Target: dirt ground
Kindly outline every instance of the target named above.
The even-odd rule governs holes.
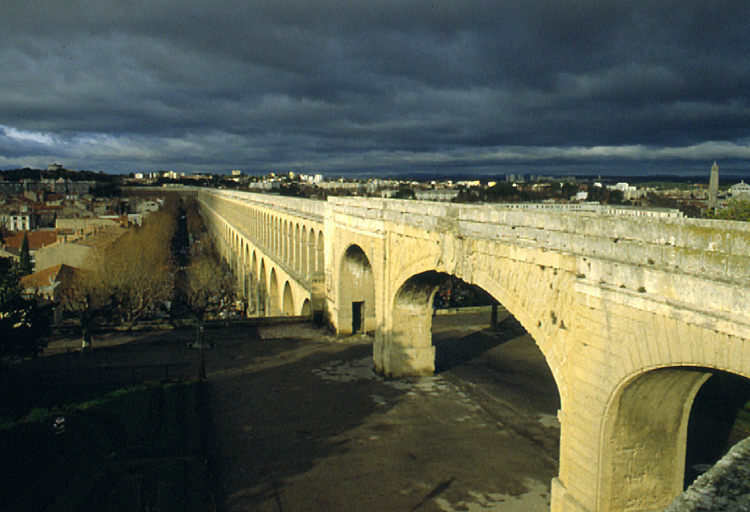
[[[387,380],[373,373],[371,337],[338,338],[306,324],[267,326],[239,326],[207,329],[206,337],[215,346],[204,351],[214,428],[217,507],[218,511],[347,511],[492,512],[549,510],[551,480],[558,472],[559,425],[555,416],[560,403],[551,374],[534,342],[512,318],[501,323],[499,331],[488,331],[488,315],[434,316],[433,342],[437,349],[435,377]],[[118,366],[153,365],[157,379],[160,365],[170,364],[171,378],[197,378],[200,369],[201,351],[187,348],[196,335],[192,330],[99,334],[90,353],[64,353],[78,346],[78,338],[61,338],[49,345],[49,355],[31,363],[39,372],[75,372],[93,368],[106,380]]]
[[[425,379],[385,380],[372,371],[371,340],[365,337],[339,340],[304,325],[269,327],[234,337],[224,332],[207,360],[221,480],[220,510],[235,511],[549,511],[549,484],[557,472],[558,425],[556,421],[556,391],[539,352],[522,330],[508,329],[505,335],[485,335],[468,319],[436,319],[436,328],[446,333],[435,337],[443,372]]]

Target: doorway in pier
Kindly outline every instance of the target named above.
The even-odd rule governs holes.
[[[364,321],[364,311],[365,301],[356,301],[352,303],[352,333],[357,334],[364,333],[365,328]]]

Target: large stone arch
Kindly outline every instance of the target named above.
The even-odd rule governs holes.
[[[364,250],[358,244],[350,244],[341,256],[338,267],[339,273],[337,281],[338,285],[337,329],[339,334],[354,334],[374,331],[376,326],[376,316],[375,283],[372,265]]]
[[[575,303],[572,277],[568,272],[522,261],[501,258],[483,259],[479,262],[467,261],[460,265],[444,265],[449,258],[438,252],[413,262],[396,275],[391,285],[392,295],[386,301],[386,307],[393,313],[397,305],[398,295],[404,285],[416,275],[431,272],[456,276],[469,284],[479,286],[505,307],[521,324],[531,336],[541,351],[554,377],[560,396],[561,404],[565,403],[568,387],[562,370],[560,357],[554,348],[558,337],[567,331],[572,321],[569,314],[557,314],[551,309],[540,309],[544,297],[556,296],[550,303]],[[412,308],[410,315],[414,322],[412,329],[419,329],[424,339],[414,346],[415,351],[409,352],[408,360],[423,366],[417,373],[428,374],[434,370],[434,350],[431,345],[431,328],[432,296],[439,285],[439,281],[434,283],[430,297],[422,296],[423,303],[416,309]],[[395,326],[401,322],[391,314],[380,342],[381,347],[376,347],[376,367],[379,350],[385,350]],[[394,348],[398,351],[409,346],[397,341]],[[393,376],[399,374],[387,371],[382,367],[377,369]],[[403,375],[409,375],[409,369],[405,366]],[[517,286],[518,281],[524,284],[523,288]],[[528,304],[537,305],[534,311]],[[519,296],[519,291],[524,292],[525,297]]]
[[[597,510],[601,512],[625,510],[663,510],[683,490],[685,452],[689,414],[695,395],[711,373],[704,369],[689,367],[667,367],[648,370],[629,377],[616,391],[605,413],[600,446],[600,468]]]
[[[294,300],[292,290],[289,281],[286,281],[284,285],[282,297],[282,314],[285,316],[293,316],[295,313],[294,304]]]
[[[631,509],[650,511],[663,510],[683,489],[685,470],[688,421],[696,394],[712,375],[720,373],[749,379],[739,360],[737,366],[728,365],[724,352],[730,352],[732,343],[725,335],[704,333],[704,347],[699,347],[700,354],[693,354],[690,348],[686,354],[663,355],[670,353],[667,340],[659,340],[656,335],[646,336],[641,340],[643,353],[648,354],[640,367],[624,376],[617,382],[604,408],[597,452],[599,456],[596,497],[596,509],[602,512]],[[697,336],[699,328],[690,325],[685,331]],[[703,350],[712,346],[725,345],[725,350]],[[684,343],[689,347],[695,347],[695,343]]]

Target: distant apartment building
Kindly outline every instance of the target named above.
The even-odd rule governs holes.
[[[479,180],[465,180],[463,181],[458,181],[457,180],[456,185],[460,187],[469,187],[467,188],[480,187],[481,185],[481,181]]]
[[[629,200],[638,199],[646,195],[646,191],[630,185],[625,182],[620,182],[612,186],[608,187],[609,189],[619,191],[622,193],[624,200]]]
[[[95,186],[95,182],[91,181],[74,181],[61,178],[57,180],[47,179],[39,181],[35,180],[25,180],[16,182],[6,181],[0,181],[0,193],[11,196],[21,196],[30,191],[45,191],[57,194],[62,194],[68,196],[80,196],[90,194],[91,189]]]
[[[459,195],[459,190],[451,189],[439,188],[437,189],[415,190],[415,195],[416,199],[421,200],[430,201],[449,202]]]
[[[259,181],[248,183],[248,188],[250,189],[267,191],[280,189],[281,185],[280,181],[274,180],[262,180],[264,181]]]
[[[346,190],[353,191],[357,190],[361,187],[363,187],[362,183],[339,180],[335,181],[325,181],[318,183],[318,187],[328,190]]]

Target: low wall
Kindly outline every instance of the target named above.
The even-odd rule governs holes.
[[[750,438],[747,438],[737,444],[712,468],[701,476],[667,508],[666,512],[704,512],[712,511],[735,512],[745,512],[750,509]]]

